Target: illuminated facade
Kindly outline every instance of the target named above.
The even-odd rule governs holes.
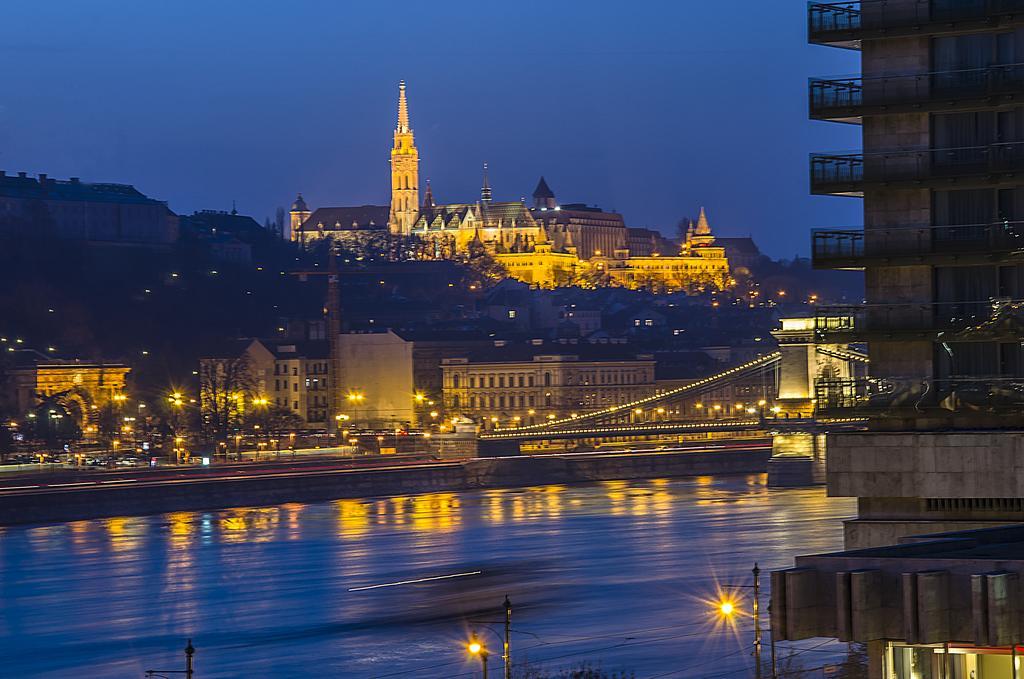
[[[503,347],[464,358],[445,359],[442,363],[445,413],[467,418],[487,429],[535,424],[558,418],[564,418],[630,402],[656,393],[654,357],[627,355],[620,351],[612,355],[597,355],[604,348],[580,346],[560,351],[552,347]]]
[[[112,363],[108,364],[60,360],[42,356],[35,360],[34,353],[26,350],[16,366],[9,371],[14,403],[18,413],[26,413],[36,405],[40,399],[59,394],[65,394],[64,400],[70,407],[70,414],[74,416],[79,425],[94,424],[100,408],[111,402],[114,395],[123,394],[130,368],[122,364]]]
[[[621,215],[580,204],[559,205],[544,177],[539,180],[531,209],[524,200],[507,202],[494,201],[485,162],[480,197],[476,202],[437,204],[428,181],[422,203],[419,198],[419,157],[411,127],[405,81],[399,84],[398,117],[390,153],[391,175],[391,205],[323,208],[311,212],[300,194],[291,207],[292,240],[305,244],[315,239],[328,237],[343,241],[355,239],[366,240],[376,234],[414,237],[423,243],[422,257],[448,259],[483,249],[508,269],[510,276],[536,286],[549,288],[578,284],[590,287],[609,285],[665,291],[707,287],[724,288],[731,284],[725,249],[717,246],[702,207],[700,218],[681,245],[657,236],[666,246],[630,250],[629,232]]]

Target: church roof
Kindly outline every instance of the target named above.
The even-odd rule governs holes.
[[[308,207],[300,192],[291,207],[291,212],[304,212],[308,211]]]
[[[386,229],[389,221],[390,213],[390,206],[363,205],[352,207],[328,207],[318,208],[303,224],[301,228],[305,230],[319,229],[321,224],[324,230],[377,230]]]
[[[535,198],[555,198],[554,194],[546,182],[545,178],[541,176],[537,186],[532,195]]]

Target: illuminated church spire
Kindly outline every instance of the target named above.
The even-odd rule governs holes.
[[[488,165],[485,161],[483,164],[483,182],[481,192],[481,202],[488,204],[492,201],[492,195],[491,188],[489,182],[488,169]]]
[[[405,80],[399,82],[398,120],[394,135],[394,141],[391,155],[392,195],[389,222],[389,230],[394,234],[409,234],[417,217],[419,205],[418,170],[418,151],[415,145],[413,132],[410,125]]]

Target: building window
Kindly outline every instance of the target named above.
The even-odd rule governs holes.
[[[515,310],[510,309],[509,311],[508,309],[508,318],[511,319],[515,319],[517,315],[517,311]]]
[[[460,388],[460,375],[456,374],[452,376],[452,383],[454,388]]]
[[[544,386],[551,386],[551,374],[546,372],[545,374],[544,372]]]
[[[474,376],[470,376],[469,379],[469,387],[471,388],[475,388],[476,386],[476,379]]]

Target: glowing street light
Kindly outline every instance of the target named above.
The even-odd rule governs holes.
[[[474,630],[466,647],[470,655],[476,656],[480,658],[482,669],[482,675],[483,679],[487,679],[488,674],[487,665],[489,655],[485,644],[479,639]]]

